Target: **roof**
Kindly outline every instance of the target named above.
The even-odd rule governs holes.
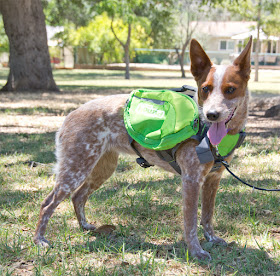
[[[231,38],[235,40],[242,40],[247,38],[251,36],[255,39],[257,38],[257,30],[253,30],[251,31],[242,33],[232,36]],[[260,40],[270,40],[279,41],[280,39],[279,37],[273,36],[267,36],[261,29],[260,32],[259,36]]]
[[[209,35],[213,37],[231,37],[238,34],[248,32],[252,30],[256,25],[256,22],[250,21],[197,21],[190,22],[193,28],[197,24],[195,32],[198,33],[198,32],[203,33]]]

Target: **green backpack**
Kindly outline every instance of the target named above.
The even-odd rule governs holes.
[[[124,121],[128,134],[137,142],[144,147],[155,150],[164,150],[169,149],[181,142],[189,138],[197,133],[199,126],[199,115],[197,105],[192,98],[184,94],[168,90],[159,90],[139,89],[131,92],[124,111]]]

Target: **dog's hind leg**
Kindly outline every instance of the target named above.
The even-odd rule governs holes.
[[[212,223],[213,215],[214,214],[215,200],[216,195],[220,181],[223,169],[223,168],[219,170],[221,171],[211,173],[208,175],[202,187],[201,200],[202,204],[202,208],[201,225],[203,225],[204,229],[204,235],[208,242],[209,241],[218,244],[226,245],[227,244],[223,239],[218,237],[215,235]]]
[[[102,150],[101,148],[97,148],[95,156],[90,158],[84,157],[86,161],[78,163],[73,160],[72,161],[71,150],[69,155],[66,154],[62,160],[59,160],[59,167],[57,175],[56,184],[53,190],[42,203],[39,216],[39,221],[38,221],[34,237],[34,242],[41,245],[45,246],[49,243],[44,237],[44,236],[49,219],[58,205],[81,185],[82,185],[85,180],[99,160]]]
[[[115,151],[111,151],[105,153],[100,159],[97,164],[91,172],[84,183],[76,190],[72,197],[72,200],[76,214],[78,220],[81,227],[86,230],[94,230],[95,226],[91,224],[87,223],[84,210],[85,205],[88,198],[92,193],[94,191],[100,187],[114,172],[117,166],[118,157],[118,153],[114,152]]]

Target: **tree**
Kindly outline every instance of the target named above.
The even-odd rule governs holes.
[[[181,73],[182,78],[185,78],[184,62],[186,50],[195,32],[198,25],[199,21],[207,15],[208,20],[215,19],[217,18],[217,12],[221,18],[220,12],[221,13],[218,9],[211,6],[208,2],[212,1],[194,0],[174,0],[174,9],[173,13],[175,18],[173,28],[175,49],[178,57]]]
[[[10,59],[9,57],[10,71],[6,85],[0,90],[5,91],[24,91],[29,90],[33,91],[38,90],[42,90],[57,91],[58,89],[53,78],[48,49],[44,14],[42,4],[40,0],[0,0],[0,13],[2,13],[5,31],[8,37],[9,41]]]
[[[96,3],[102,1],[100,0],[42,0],[44,8],[44,13],[46,17],[46,21],[48,25],[55,26],[65,26],[71,22],[77,27],[84,26],[88,24],[93,18],[96,14],[96,12],[94,8]]]
[[[197,21],[199,17],[202,13],[200,11],[200,7],[201,1],[181,0],[176,0],[176,9],[175,14],[177,18],[177,23],[174,27],[178,30],[177,32],[177,36],[175,49],[178,56],[181,72],[181,77],[183,78],[187,77],[185,75],[184,64],[185,52],[190,42],[196,27],[197,23],[192,24],[192,21]],[[180,46],[180,51],[178,50]],[[176,30],[173,31],[176,32]]]
[[[119,43],[116,39],[111,29],[111,20],[105,12],[94,17],[86,26],[82,26],[76,29],[74,26],[65,28],[63,42],[64,43],[73,47],[86,47],[89,52],[92,53],[93,60],[97,63],[104,64],[115,62],[121,62],[124,55],[123,47],[119,47]],[[130,41],[131,48],[136,48],[147,47],[150,40],[147,36],[146,29],[141,24],[135,24],[134,30],[131,34],[131,43]],[[121,41],[126,39],[127,33],[124,25],[122,19],[116,19],[114,22],[114,30]],[[132,57],[133,51],[130,55],[130,59]]]
[[[115,37],[120,44],[123,48],[124,52],[124,61],[126,66],[125,69],[125,79],[130,79],[130,70],[129,66],[130,60],[129,54],[130,56],[130,49],[131,35],[132,23],[127,23],[127,37],[125,42],[122,42],[118,36],[117,35],[114,29],[113,22],[114,21],[112,18],[111,25],[111,29]]]
[[[165,26],[168,26],[169,22],[169,17],[171,13],[173,0],[169,0],[165,1],[161,0],[121,0],[123,1],[115,0],[101,0],[99,6],[101,11],[106,11],[111,19],[111,29],[116,39],[124,50],[124,59],[126,66],[125,78],[128,79],[130,78],[130,74],[129,70],[131,41],[132,32],[136,31],[136,26],[139,25],[143,26],[145,28],[151,29],[151,26],[155,26],[156,20],[161,22],[165,22]],[[121,39],[116,31],[117,27],[115,23],[116,18],[122,20],[122,29],[126,28],[126,39]],[[158,33],[159,28],[157,28],[155,33],[153,33],[155,38]],[[157,18],[153,17],[157,13]],[[149,20],[150,24],[146,22]],[[152,33],[150,30],[150,34]]]
[[[125,79],[130,79],[130,70],[129,66],[130,60],[129,56],[130,54],[130,46],[131,38],[132,26],[138,18],[135,11],[140,7],[138,6],[143,4],[141,0],[124,0],[120,2],[116,0],[105,0],[100,3],[100,11],[106,11],[111,19],[111,28],[112,32],[116,39],[124,50],[124,61],[126,66],[125,69]],[[127,31],[126,40],[121,40],[117,34],[115,30],[114,21],[117,18],[122,19],[124,27]]]

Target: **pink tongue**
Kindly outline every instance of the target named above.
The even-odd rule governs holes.
[[[227,132],[227,130],[225,126],[225,121],[221,121],[223,122],[216,123],[212,123],[211,127],[209,129],[207,134],[210,141],[212,145],[216,145],[220,143],[224,136],[226,136]]]

